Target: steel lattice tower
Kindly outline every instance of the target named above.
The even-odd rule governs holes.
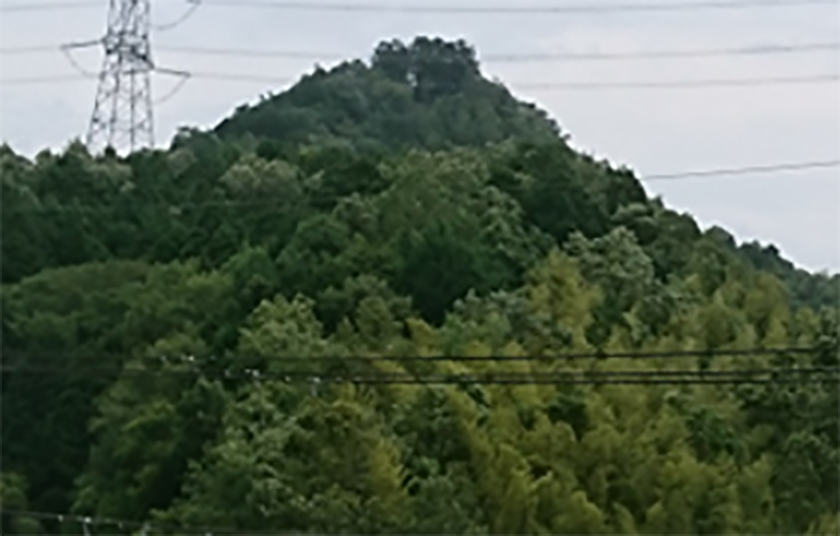
[[[154,142],[151,76],[154,66],[151,56],[150,34],[151,30],[151,0],[109,0],[108,25],[106,35],[101,41],[106,52],[99,78],[99,84],[87,138],[88,147],[94,151],[108,146],[118,150],[126,147],[131,151],[145,147],[152,147]]]

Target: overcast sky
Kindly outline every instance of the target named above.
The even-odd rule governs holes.
[[[681,59],[507,63],[483,62],[486,75],[500,78],[521,98],[538,103],[555,118],[577,147],[636,170],[640,175],[840,159],[840,86],[836,83],[683,89],[557,90],[525,89],[528,84],[575,82],[642,82],[807,76],[840,72],[840,55],[836,49],[806,53]],[[485,55],[562,52],[603,53],[732,48],[840,41],[840,4],[662,12],[495,15],[319,12],[205,5],[178,28],[154,34],[154,45],[324,52],[322,66],[334,65],[330,57],[367,58],[378,41],[398,37],[408,41],[419,34],[465,39]],[[704,226],[720,225],[742,239],[776,244],[785,256],[807,269],[840,271],[840,167],[774,174],[700,178],[645,183],[650,194],[661,195],[669,206],[692,213]],[[29,156],[46,147],[59,148],[85,133],[93,102],[96,83],[82,78],[65,84],[15,85],[0,82],[0,138]],[[195,79],[155,111],[157,144],[167,145],[178,126],[210,127],[229,114],[237,105],[284,86],[265,82]],[[97,39],[104,31],[107,0],[98,8],[0,13],[0,43],[7,48]],[[205,56],[156,49],[156,63],[162,67],[204,72],[297,78],[318,60]],[[77,73],[58,51],[35,54],[0,56],[0,80]],[[177,19],[187,9],[185,0],[153,0],[154,22],[164,24]],[[101,61],[101,51],[94,48],[75,54],[81,66],[95,72]],[[545,0],[527,5],[587,5],[597,0]],[[157,75],[153,90],[164,96],[176,81]],[[0,5],[25,4],[35,0],[1,0]],[[638,0],[622,0],[628,4],[651,3]],[[524,4],[524,0],[510,0],[507,5]],[[475,0],[471,5],[493,5]]]

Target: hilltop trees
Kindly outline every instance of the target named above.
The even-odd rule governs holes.
[[[453,43],[421,36],[408,45],[396,40],[378,45],[369,66],[358,61],[343,63],[328,72],[320,69],[304,77],[290,90],[252,106],[243,106],[214,130],[223,139],[233,139],[246,135],[272,140],[275,147],[311,143],[340,145],[349,141],[356,149],[366,151],[420,148],[439,149],[466,146],[478,147],[511,139],[550,142],[557,140],[558,127],[541,110],[516,100],[505,88],[482,77],[475,51],[462,41]]]

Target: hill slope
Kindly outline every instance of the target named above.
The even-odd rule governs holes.
[[[235,114],[212,132],[184,131],[166,151],[94,156],[76,142],[59,154],[42,153],[32,163],[0,147],[2,198],[2,350],[4,367],[32,367],[2,375],[2,509],[64,512],[169,524],[168,533],[193,533],[197,527],[221,527],[242,533],[335,534],[830,534],[838,529],[837,381],[823,371],[838,367],[837,280],[798,271],[771,249],[737,243],[721,228],[702,232],[693,219],[649,198],[634,174],[572,151],[543,114],[516,102],[501,88],[480,78],[471,51],[462,44],[419,39],[413,46],[381,45],[372,68],[355,62],[308,78],[287,93]],[[3,513],[2,533],[59,533],[59,524]],[[376,384],[386,373],[405,379],[456,376],[449,385]],[[518,357],[518,361],[393,360],[405,356]],[[468,381],[468,375],[518,374],[524,385]],[[557,359],[558,353],[637,353],[637,358]],[[598,385],[604,374],[636,375],[628,385]],[[665,370],[696,383],[651,384]],[[755,355],[755,347],[808,349]],[[374,379],[373,384],[328,381],[350,377]],[[386,357],[390,360],[358,361],[357,356]]]
[[[544,111],[515,99],[504,87],[483,77],[474,50],[465,43],[420,37],[408,46],[397,40],[379,44],[369,64],[359,61],[347,62],[329,71],[317,70],[315,74],[306,76],[288,91],[264,100],[253,106],[243,106],[213,130],[223,139],[237,140],[247,136],[260,140],[264,154],[275,155],[283,147],[304,144],[346,144],[360,151],[400,150],[419,148],[434,150],[457,147],[479,147],[508,140],[539,144],[563,144],[557,125]],[[794,303],[822,307],[836,307],[840,294],[840,275],[808,274],[781,257],[776,248],[755,243],[739,245],[725,232],[715,234],[731,255],[757,270],[770,271],[784,282]],[[593,161],[582,166],[591,169],[594,183],[601,175]],[[591,189],[608,190],[607,180]],[[601,232],[612,224],[603,219]],[[615,206],[625,203],[627,199],[610,202]],[[611,217],[609,208],[602,216]],[[584,225],[577,220],[573,226]]]

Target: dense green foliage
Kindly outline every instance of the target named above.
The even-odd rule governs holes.
[[[369,66],[360,61],[344,63],[328,72],[319,68],[285,93],[265,99],[255,106],[241,106],[233,116],[219,125],[214,131],[225,139],[240,138],[244,135],[271,139],[286,146],[304,143],[325,144],[351,142],[355,147],[368,150],[424,148],[441,149],[462,146],[477,146],[509,139],[548,142],[557,138],[558,128],[542,110],[514,99],[507,89],[482,77],[475,52],[463,42],[449,43],[439,39],[420,38],[408,47],[398,41],[382,43],[377,49]]]
[[[505,89],[482,78],[473,51],[462,43],[420,39],[408,47],[397,42],[380,44],[370,66],[355,61],[305,78],[288,92],[239,110],[213,132],[183,131],[168,150],[92,156],[77,142],[58,155],[45,152],[31,162],[2,147],[2,351],[5,366],[39,367],[57,374],[9,373],[2,377],[2,508],[154,521],[180,534],[205,526],[278,534],[834,534],[838,533],[838,383],[738,385],[444,385],[304,385],[280,379],[290,364],[327,376],[336,373],[416,373],[593,371],[766,367],[837,367],[838,278],[799,271],[770,247],[737,243],[722,229],[701,230],[691,217],[648,197],[634,174],[572,151],[545,114],[514,100]],[[573,351],[741,350],[756,347],[815,346],[816,351],[792,355],[586,361],[324,363],[311,358],[355,356],[544,356]],[[80,527],[5,514],[2,533],[80,532]],[[220,369],[257,374],[224,376]]]

